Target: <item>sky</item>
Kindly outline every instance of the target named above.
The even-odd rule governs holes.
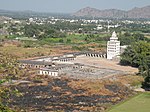
[[[106,9],[112,9],[112,8],[124,10],[129,10],[135,7],[141,7],[145,6],[150,5],[150,0],[0,0],[0,9],[9,10],[20,11],[24,11],[28,10],[40,12],[50,12],[67,13],[72,13],[78,11],[78,10],[83,8],[88,7],[96,8],[101,10]]]

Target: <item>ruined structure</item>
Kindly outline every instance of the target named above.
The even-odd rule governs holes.
[[[125,71],[125,70],[121,68],[117,68],[120,66],[118,64],[117,66],[115,61],[115,65],[115,66],[112,65],[110,60],[107,60],[106,58],[106,54],[101,52],[77,52],[73,53],[68,53],[63,55],[55,56],[50,56],[37,58],[26,60],[20,60],[20,66],[21,68],[25,68],[32,71],[33,72],[38,75],[46,75],[54,77],[68,77],[78,79],[86,79],[84,78],[91,79],[99,79],[114,75],[127,74],[129,73],[129,70]],[[111,66],[113,67],[110,67]]]
[[[37,58],[30,60],[19,60],[21,69],[22,68],[26,68],[34,70],[36,70],[39,75],[44,75],[55,76],[55,77],[59,76],[63,74],[66,74],[71,73],[71,74],[74,78],[78,73],[78,75],[87,74],[87,73],[93,75],[91,74],[96,74],[99,72],[94,68],[90,67],[89,65],[85,65],[81,63],[77,63],[74,61],[78,58],[82,57],[97,58],[106,58],[106,54],[105,53],[91,52],[76,52],[74,53],[69,53],[59,56],[49,57],[45,57]]]

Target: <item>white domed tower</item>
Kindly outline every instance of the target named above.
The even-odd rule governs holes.
[[[116,33],[115,30],[112,34],[112,37],[110,37],[110,41],[107,42],[107,59],[113,59],[115,57],[120,55],[120,41],[118,41],[118,38]]]

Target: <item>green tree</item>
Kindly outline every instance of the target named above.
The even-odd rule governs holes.
[[[135,41],[144,40],[146,39],[143,34],[138,33],[134,33],[133,36],[135,40]]]
[[[121,56],[121,60],[120,63],[124,65],[129,65],[137,67],[147,64],[147,62],[148,58],[147,58],[150,54],[150,43],[144,41],[141,41],[134,43],[131,45],[127,47],[127,50],[126,48],[124,52]]]
[[[138,33],[136,33],[132,34],[128,32],[124,33],[122,36],[121,34],[119,40],[121,41],[121,45],[130,45],[135,42],[142,41],[148,41],[148,39],[143,36],[145,35]]]
[[[142,83],[143,88],[150,90],[150,75],[148,75],[144,80],[143,85]],[[150,74],[150,73],[149,72],[149,74]]]
[[[143,83],[143,87],[145,88],[149,88],[150,90],[150,56],[148,56],[146,60],[147,60],[147,65],[146,66],[141,68],[140,70],[143,70],[141,71],[144,75],[145,76],[146,76]],[[146,69],[145,70],[145,68],[146,68]]]
[[[141,41],[134,43],[125,49],[124,53],[121,55],[121,59],[120,63],[124,65],[128,65],[136,67],[140,68],[139,69],[139,74],[141,74],[145,79],[145,83],[144,81],[143,85],[147,85],[147,87],[150,87],[150,43],[149,43],[145,41]]]

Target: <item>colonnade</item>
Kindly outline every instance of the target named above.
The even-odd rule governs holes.
[[[106,58],[106,54],[102,54],[94,53],[86,53],[86,56],[91,57],[95,57]]]
[[[61,62],[66,62],[74,60],[76,58],[62,58],[58,59],[55,59],[51,61],[56,62],[58,61]]]

